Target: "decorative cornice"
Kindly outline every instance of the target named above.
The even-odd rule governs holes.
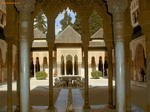
[[[15,4],[16,7],[18,11],[23,12],[33,12],[35,7],[35,0],[17,0],[15,1],[19,4]]]
[[[126,9],[128,4],[127,1],[128,0],[118,0],[120,1],[116,0],[109,0],[107,1],[108,7],[108,11],[113,14],[116,13],[121,13],[125,12],[125,8]]]

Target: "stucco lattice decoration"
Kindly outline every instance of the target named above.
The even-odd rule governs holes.
[[[116,13],[120,13],[124,12],[127,7],[127,0],[120,0],[118,3],[118,0],[109,0],[107,1],[108,5],[108,8],[109,12],[113,14]]]
[[[36,5],[34,5],[36,1],[34,0],[17,0],[15,1],[19,4],[15,4],[15,5],[19,11],[23,11],[32,12],[34,11],[34,6]]]
[[[136,49],[139,44],[141,44],[144,49],[144,54],[146,59],[146,53],[145,40],[145,36],[144,35],[140,37],[135,39],[130,42],[130,49],[132,53],[132,59],[134,62],[136,51]]]

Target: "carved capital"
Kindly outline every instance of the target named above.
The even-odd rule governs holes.
[[[15,1],[19,4],[15,4],[16,7],[18,11],[23,12],[33,12],[35,7],[35,0],[17,0]]]
[[[116,0],[108,0],[107,5],[108,3],[108,11],[113,14],[117,13],[121,13],[125,12],[125,10],[127,7],[127,0],[118,0],[120,1]]]

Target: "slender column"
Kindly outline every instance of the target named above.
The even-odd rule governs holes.
[[[7,73],[7,112],[13,112],[12,103],[12,43],[9,43],[8,41],[7,50],[7,70],[8,68]]]
[[[19,49],[20,53],[19,58],[20,71],[19,69],[20,79],[20,111],[23,112],[30,112],[30,80],[29,81],[30,75],[30,67],[29,69],[30,61],[30,40],[30,29],[31,25],[30,23],[31,13],[34,9],[34,0],[30,1],[29,0],[23,1],[24,0],[20,1],[20,4],[16,4],[16,8],[18,9],[19,13],[19,45]]]
[[[124,12],[127,6],[127,1],[125,0],[121,0],[119,5],[117,0],[110,0],[112,1],[108,1],[108,6],[109,10],[113,15],[113,26],[114,34],[115,50],[116,67],[116,111],[119,112],[125,112],[126,110],[125,103],[126,105],[125,98],[125,59],[124,42]]]
[[[63,75],[66,75],[66,70],[67,72],[66,67],[66,57],[64,57],[64,72],[65,74]]]
[[[121,22],[117,21],[119,22],[114,22],[113,26],[114,25],[115,41],[115,50],[116,66],[116,92],[117,92],[116,95],[117,112],[125,112],[125,109],[124,111],[125,107],[125,64],[124,59],[125,59],[124,55],[125,57],[124,52],[124,47],[123,32],[122,28],[124,27],[123,22]],[[120,16],[121,20],[123,20],[123,15],[121,14],[116,15],[119,16]],[[118,29],[117,27],[118,25]]]
[[[108,59],[108,107],[113,108],[114,107],[113,104],[113,73],[112,66],[113,68],[112,61],[112,48],[111,47],[107,47]]]
[[[85,80],[84,93],[85,91],[84,96],[84,101],[85,99],[84,103],[84,107],[82,108],[87,109],[91,108],[90,107],[89,102],[89,85],[88,72],[88,47],[84,47],[83,50],[84,48],[84,62],[85,76]]]
[[[48,110],[52,110],[56,108],[54,108],[54,103],[53,98],[54,100],[53,95],[53,49],[55,38],[55,26],[54,22],[55,24],[55,19],[52,15],[48,15],[48,28],[47,39],[49,51],[49,103]]]
[[[72,62],[73,67],[72,71],[73,69],[72,75],[75,75],[74,69],[75,71],[74,66],[74,59]]]
[[[126,86],[125,90],[126,96],[126,112],[131,112],[131,61],[132,63],[131,56],[131,52],[129,46],[130,46],[129,43],[132,37],[132,28],[130,20],[130,8],[129,6],[126,10],[125,15],[125,72]]]
[[[125,93],[126,91],[126,112],[131,112],[131,85],[130,80],[131,82],[130,77],[130,70],[131,66],[130,61],[131,63],[131,58],[130,54],[131,54],[129,46],[129,42],[128,45],[126,42],[125,49],[125,55],[126,53],[125,60],[125,72],[126,86]]]
[[[17,78],[17,88],[16,86],[17,90],[17,102],[15,112],[20,112],[20,81],[19,68],[19,62],[17,61],[17,69],[16,67],[17,71],[16,73],[18,74],[16,74]],[[18,51],[17,54],[16,60],[17,58],[18,60],[19,54],[18,56],[19,52],[19,50],[16,50]]]
[[[30,44],[29,44],[30,42],[29,37],[30,33],[29,35],[29,30],[27,29],[30,29],[29,23],[30,19],[30,13],[26,12],[20,12],[20,23],[19,30],[20,28],[20,33],[19,38],[20,36],[19,42],[20,54],[19,58],[20,58],[19,62],[20,68],[20,108],[21,112],[30,112],[30,79],[29,81],[30,76],[30,72],[29,67],[30,63],[29,59],[30,61],[30,55],[29,51],[30,52],[29,48]],[[27,17],[27,18],[24,16],[25,14]]]
[[[54,109],[54,105],[53,101],[54,103],[53,98],[54,100],[53,95],[53,56],[52,55],[53,51],[53,47],[49,45],[49,105],[48,110]]]
[[[83,31],[82,38],[83,44],[84,58],[84,67],[85,73],[84,71],[85,76],[84,74],[85,78],[85,82],[84,89],[85,94],[84,92],[85,95],[84,96],[85,99],[83,108],[86,109],[90,109],[89,100],[89,83],[88,68],[88,49],[90,36],[89,35],[89,24],[88,20],[89,20],[87,16],[83,16],[82,21],[83,22],[82,25],[82,33]]]

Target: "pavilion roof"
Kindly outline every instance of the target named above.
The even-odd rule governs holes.
[[[81,39],[81,35],[76,31],[69,25],[61,32],[61,33],[56,36],[55,44],[56,43],[82,43]]]

